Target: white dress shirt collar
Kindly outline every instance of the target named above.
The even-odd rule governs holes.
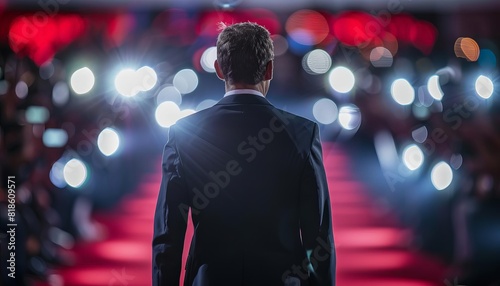
[[[263,97],[265,96],[260,92],[256,90],[250,89],[234,89],[236,90],[232,90],[225,93],[224,97],[237,94],[250,94],[257,95]]]

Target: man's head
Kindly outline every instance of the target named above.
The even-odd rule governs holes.
[[[254,23],[247,22],[245,23],[239,23],[228,26],[224,25],[222,30],[218,37],[217,44],[217,62],[215,63],[218,76],[226,81],[227,84],[234,85],[238,84],[245,85],[256,85],[262,82],[272,79],[272,61],[274,57],[274,51],[272,42],[269,32],[263,27]]]

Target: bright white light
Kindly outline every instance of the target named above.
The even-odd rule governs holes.
[[[437,75],[432,75],[428,80],[427,84],[427,88],[429,93],[433,98],[437,100],[441,100],[444,94],[441,88],[439,81],[439,76]]]
[[[393,98],[398,104],[403,105],[407,105],[412,104],[415,98],[415,91],[414,89],[409,82],[405,79],[398,79],[393,82],[393,83],[391,87],[391,94]]]
[[[161,89],[157,96],[156,101],[157,105],[161,104],[163,102],[167,101],[171,101],[178,105],[182,104],[182,97],[179,91],[173,86],[165,86],[165,87]]]
[[[329,77],[329,82],[332,88],[336,91],[340,93],[346,93],[352,90],[354,86],[355,82],[355,78],[353,73],[349,69],[345,67],[340,66],[335,68],[330,72]]]
[[[194,71],[190,69],[184,69],[180,71],[174,76],[173,83],[173,84],[181,93],[182,94],[186,94],[190,93],[195,90],[198,85],[198,77]]]
[[[361,123],[361,114],[359,110],[356,106],[352,105],[347,105],[340,108],[338,117],[340,125],[345,129],[347,130],[351,130],[355,129],[359,127]]]
[[[302,65],[305,71],[310,74],[324,74],[330,69],[332,62],[330,55],[326,51],[319,49],[315,49],[304,56],[302,61]]]
[[[217,58],[217,54],[216,47],[210,47],[204,51],[201,57],[200,62],[201,66],[204,70],[208,72],[213,73],[215,72],[214,63]]]
[[[431,172],[431,179],[432,183],[437,190],[442,190],[448,187],[451,183],[453,179],[453,173],[451,168],[446,162],[442,161],[440,162],[434,166]]]
[[[313,109],[313,114],[315,118],[319,123],[326,124],[330,124],[334,122],[337,118],[338,116],[338,110],[337,106],[332,100],[325,98],[319,100],[314,104]]]
[[[181,112],[178,106],[173,102],[169,101],[165,101],[158,105],[155,112],[155,118],[158,124],[162,127],[167,128],[175,124],[180,117],[181,116]]]
[[[115,153],[119,147],[120,143],[120,139],[118,133],[112,128],[108,127],[101,131],[101,132],[98,136],[97,143],[98,147],[102,154],[106,155],[104,156],[109,156]]]
[[[192,109],[183,109],[185,110],[181,110],[179,114],[179,119],[183,118],[192,114],[196,113],[196,111]]]
[[[64,179],[69,186],[76,188],[80,187],[84,183],[87,178],[87,168],[83,162],[77,159],[72,159],[66,163],[63,169],[63,173]]]
[[[413,144],[411,144],[411,145],[405,148],[403,152],[403,162],[407,168],[413,171],[421,167],[423,163],[424,159],[424,155],[422,151],[417,145]]]
[[[76,94],[84,94],[89,92],[93,87],[95,82],[95,78],[93,73],[88,67],[84,67],[84,68],[79,69],[73,73],[70,79],[70,83],[71,87]]]
[[[140,90],[136,85],[137,78],[136,77],[136,71],[132,69],[124,69],[119,72],[116,76],[114,82],[116,90],[122,95],[126,97],[131,97],[136,95]]]
[[[155,70],[148,66],[143,66],[136,71],[136,77],[139,81],[138,85],[138,89],[141,91],[148,91],[152,89],[156,84],[158,79]]]
[[[211,107],[217,103],[217,101],[212,99],[208,99],[204,100],[198,104],[195,110],[198,111],[206,109]]]
[[[475,83],[475,89],[477,94],[481,97],[485,99],[487,99],[491,97],[494,91],[494,87],[493,83],[490,78],[486,77],[487,76],[480,75],[477,79]]]

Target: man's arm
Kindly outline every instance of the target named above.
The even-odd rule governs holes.
[[[182,177],[180,173],[180,161],[175,142],[174,130],[172,126],[169,131],[169,137],[164,149],[162,165],[162,179],[154,219],[154,232],[152,244],[152,258],[153,270],[152,275],[153,285],[158,286],[178,286],[180,277],[184,240],[187,222],[187,218],[180,207],[181,205],[185,206],[189,204],[188,194]]]
[[[310,154],[307,160],[302,176],[300,199],[300,220],[302,239],[309,263],[309,269],[310,276],[309,280],[312,285],[335,285],[335,275],[336,259],[332,229],[330,199],[322,157],[322,148],[317,124],[315,124],[311,146]]]

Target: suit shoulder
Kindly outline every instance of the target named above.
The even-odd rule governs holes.
[[[308,129],[313,130],[317,123],[311,120],[306,118],[287,111],[277,108],[276,107],[276,112],[285,118],[299,126],[304,126]]]

